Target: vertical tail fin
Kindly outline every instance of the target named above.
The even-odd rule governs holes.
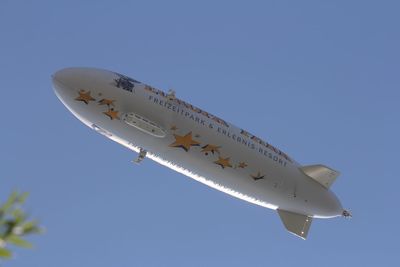
[[[336,178],[341,174],[339,172],[332,169],[323,165],[311,165],[307,166],[303,166],[299,169],[305,174],[311,178],[319,183],[326,188],[329,189],[331,185],[335,182]]]
[[[284,225],[288,231],[297,236],[305,240],[307,238],[308,232],[312,222],[312,217],[306,216],[308,215],[299,214],[287,211],[277,209],[278,213]]]

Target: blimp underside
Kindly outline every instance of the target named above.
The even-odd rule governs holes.
[[[161,164],[211,187],[235,197],[257,205],[276,210],[284,225],[290,232],[302,238],[306,238],[313,218],[327,218],[345,215],[339,201],[329,189],[339,173],[323,165],[300,166],[285,153],[268,143],[244,130],[237,127],[176,97],[174,92],[166,93],[121,74],[103,70],[87,68],[68,68],[53,74],[53,85],[57,95],[66,107],[83,123],[107,137],[139,153],[136,162],[140,162],[147,157]]]

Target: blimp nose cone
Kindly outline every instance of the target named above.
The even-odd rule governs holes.
[[[61,101],[65,104],[65,100],[70,96],[73,90],[76,91],[80,86],[79,82],[79,78],[82,74],[78,68],[65,68],[67,69],[63,69],[56,72],[52,75],[52,79],[53,89],[54,89],[56,94]]]
[[[89,94],[95,95],[99,88],[104,88],[105,85],[109,84],[112,79],[109,72],[102,70],[90,68],[73,67],[63,69],[56,72],[52,75],[52,83],[56,94],[61,101],[67,106],[73,106],[72,100],[81,97],[83,102],[87,104],[92,101]]]
[[[53,85],[57,85],[61,84],[65,86],[71,86],[73,83],[78,73],[78,71],[74,68],[65,68],[67,69],[63,69],[56,72],[52,75],[52,79]]]
[[[74,71],[71,71],[71,69],[64,69],[59,71],[58,71],[52,75],[52,82],[53,88],[57,96],[60,100],[62,102],[66,105],[66,101],[71,94],[73,87],[75,77],[74,76]]]
[[[61,94],[65,91],[72,90],[81,90],[85,88],[81,88],[87,86],[90,69],[84,68],[66,68],[55,72],[52,76],[52,81],[54,89],[57,94]]]
[[[92,68],[78,67],[72,67],[60,70],[56,72],[52,75],[52,81],[54,89],[58,93],[63,90],[71,90],[78,91],[85,90],[85,91],[89,90],[93,91],[99,88],[104,88],[113,84],[114,79],[117,78],[116,74],[112,72],[104,70]]]
[[[118,84],[120,77],[117,73],[95,68],[75,67],[62,69],[56,72],[52,75],[52,82],[55,93],[59,99],[71,113],[87,125],[91,125],[111,116],[111,120],[117,119],[122,112],[121,107],[116,111],[113,109],[117,108],[115,99],[123,99],[126,94],[126,90],[119,90],[122,85],[128,86],[123,81]],[[129,80],[129,84],[134,86]],[[125,94],[122,98],[120,94]],[[117,103],[122,102],[122,100]]]
[[[52,82],[55,93],[59,99],[67,108],[70,111],[77,117],[83,121],[90,117],[90,113],[93,112],[92,107],[97,98],[99,89],[104,83],[103,75],[104,71],[88,68],[66,68],[55,72],[52,76]]]

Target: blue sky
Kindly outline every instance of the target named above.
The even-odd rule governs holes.
[[[0,5],[0,59],[2,131],[0,141],[0,196],[3,201],[13,189],[31,192],[27,208],[48,229],[45,235],[30,238],[36,245],[34,251],[17,250],[17,256],[4,266],[97,266],[312,266],[321,263],[325,266],[372,266],[398,263],[399,181],[397,171],[399,145],[400,83],[400,22],[398,1],[60,1],[33,1],[1,0]],[[209,188],[148,160],[139,167],[130,163],[135,154],[95,133],[72,116],[55,96],[51,87],[50,74],[67,66],[86,66],[104,68],[125,74],[163,90],[174,88],[178,96],[267,140],[303,164],[323,163],[343,173],[333,187],[345,207],[353,211],[354,219],[314,220],[307,242],[300,240],[286,232],[275,212],[246,203]]]

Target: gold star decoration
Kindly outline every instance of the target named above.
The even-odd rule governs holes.
[[[255,181],[259,180],[264,179],[265,175],[261,175],[260,171],[259,173],[258,171],[257,175],[250,175]]]
[[[228,158],[223,158],[219,156],[219,158],[216,162],[215,160],[214,163],[220,166],[224,169],[227,167],[231,167],[232,169],[232,165],[230,164],[230,160],[229,156]]]
[[[238,168],[246,168],[248,165],[244,162],[240,162],[238,166]]]
[[[171,131],[175,131],[179,129],[174,125],[172,125],[170,129]]]
[[[90,94],[92,93],[89,91],[81,90],[77,93],[79,93],[79,97],[75,98],[76,101],[81,101],[85,103],[87,105],[88,105],[90,101],[95,101],[95,100]]]
[[[216,153],[220,154],[219,148],[220,149],[221,147],[220,146],[210,145],[212,144],[208,144],[202,147],[202,151],[200,151],[206,154],[204,155],[208,155],[210,151],[213,155],[216,151]]]
[[[120,119],[118,115],[119,112],[114,110],[113,108],[112,108],[107,111],[102,113],[104,114],[110,118],[111,120],[116,119],[120,120],[118,119]]]
[[[112,106],[114,107],[115,105],[114,104],[115,100],[105,99],[100,99],[102,100],[98,101],[99,105],[107,105],[108,107]]]
[[[200,144],[200,143],[192,139],[192,132],[190,132],[184,136],[179,136],[181,135],[174,134],[175,140],[176,141],[168,146],[171,147],[181,148],[188,152],[192,146],[199,146]]]

